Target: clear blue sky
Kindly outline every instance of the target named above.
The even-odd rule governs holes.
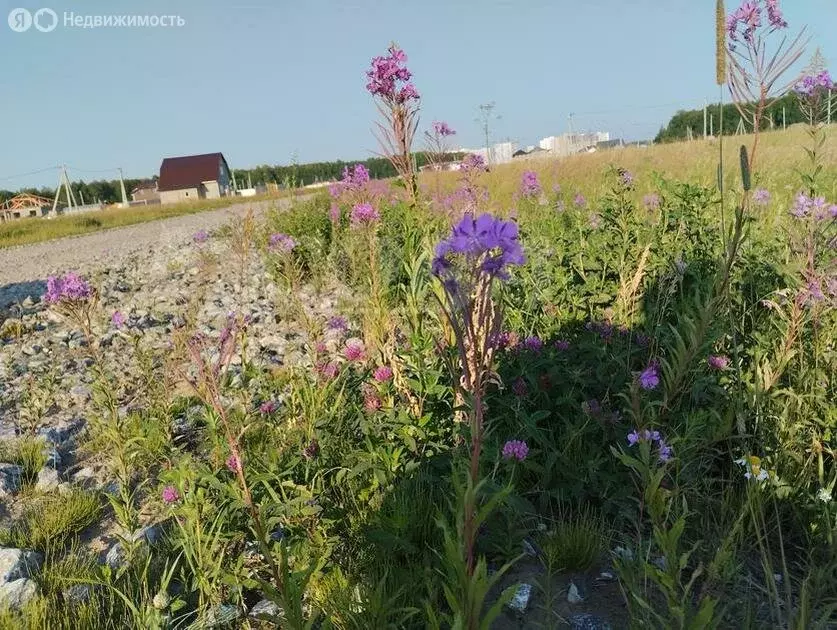
[[[406,50],[422,100],[422,123],[443,118],[459,131],[456,141],[466,146],[482,145],[476,106],[493,99],[502,118],[495,123],[495,139],[510,137],[525,145],[566,130],[568,112],[576,112],[575,129],[602,129],[630,138],[650,138],[676,109],[698,106],[717,95],[714,79],[713,0],[90,0],[3,0],[0,27],[0,117],[3,143],[0,152],[0,189],[55,183],[54,171],[12,180],[8,177],[61,163],[89,170],[123,167],[127,177],[152,176],[165,156],[222,151],[233,168],[289,162],[295,150],[301,162],[368,157],[377,147],[371,132],[377,109],[364,89],[368,61],[395,40]],[[793,29],[808,23],[814,46],[820,45],[832,68],[837,68],[837,2],[833,0],[785,0],[782,5]],[[179,14],[187,21],[183,28],[64,28],[63,11],[80,15]],[[59,14],[59,27],[51,33],[13,33],[6,19],[12,7],[37,8],[49,6]],[[71,169],[73,179],[112,178],[116,172],[91,173]]]

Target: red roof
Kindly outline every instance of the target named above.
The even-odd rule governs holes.
[[[160,168],[160,177],[158,181],[158,191],[168,191],[199,187],[202,182],[219,180],[220,162],[226,167],[226,161],[221,153],[212,153],[200,155],[169,158],[164,159]]]

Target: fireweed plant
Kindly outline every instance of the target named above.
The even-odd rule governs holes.
[[[377,124],[377,137],[384,155],[392,164],[405,186],[414,205],[418,203],[418,186],[415,162],[412,153],[412,146],[419,122],[418,116],[420,95],[411,81],[412,74],[406,66],[407,56],[397,45],[393,44],[389,47],[387,55],[373,58],[367,74],[367,91],[377,99],[376,104],[384,122]]]

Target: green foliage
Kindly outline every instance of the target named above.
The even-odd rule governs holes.
[[[3,545],[46,551],[62,548],[70,544],[75,536],[99,519],[102,509],[101,499],[92,493],[77,489],[73,489],[65,493],[56,493],[33,498],[28,503],[21,519],[15,522],[11,528],[0,535]]]
[[[35,484],[39,472],[47,460],[44,441],[40,439],[31,437],[22,437],[12,441],[6,441],[0,442],[0,462],[22,466],[22,480],[25,485]]]
[[[543,562],[553,571],[585,572],[590,569],[597,563],[608,548],[610,535],[600,517],[594,515],[588,507],[571,515],[563,516],[539,538],[539,543],[545,557]]]

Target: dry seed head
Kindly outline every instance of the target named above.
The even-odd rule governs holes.
[[[726,24],[726,16],[724,0],[717,0],[716,9],[716,81],[717,85],[722,85],[726,83],[727,79]]]

